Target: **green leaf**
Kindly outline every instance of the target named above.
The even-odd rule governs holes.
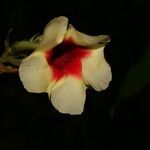
[[[140,62],[130,68],[129,72],[128,72],[126,77],[121,86],[120,91],[118,97],[118,99],[124,99],[129,97],[133,95],[138,93],[139,92],[143,89],[145,85],[150,84],[150,43],[148,47],[148,48],[145,53]]]

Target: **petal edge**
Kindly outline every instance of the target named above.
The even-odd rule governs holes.
[[[53,105],[59,112],[74,115],[81,114],[83,112],[84,106],[86,95],[85,90],[86,92],[85,86],[82,80],[79,80],[75,78],[69,77],[67,77],[64,82],[64,83],[54,90],[52,91],[51,96],[51,101]]]
[[[110,39],[109,36],[105,35],[103,35],[93,36],[82,33],[78,31],[71,25],[69,25],[69,27],[65,35],[65,39],[67,39],[71,38],[77,45],[86,46],[92,46],[99,45],[99,47],[106,45],[109,41],[110,43]]]
[[[111,69],[109,65],[106,61],[104,57],[103,51],[104,47],[97,50],[93,51],[92,52],[92,56],[87,58],[82,61],[82,70],[83,78],[86,84],[91,85],[96,91],[100,91],[106,89],[108,87],[109,83],[112,79]]]
[[[46,49],[51,48],[57,45],[62,42],[64,38],[64,34],[66,33],[68,24],[68,18],[64,16],[60,16],[58,17],[57,17],[51,20],[46,26],[44,30],[43,40],[42,40],[40,45],[39,48],[39,49],[48,50]]]
[[[33,92],[37,93],[46,92],[47,88],[51,81],[51,72],[50,68],[47,63],[43,54],[44,53],[38,52],[36,52],[30,55],[30,56],[23,60],[19,68],[19,74],[20,78],[23,83],[25,89],[30,92]]]

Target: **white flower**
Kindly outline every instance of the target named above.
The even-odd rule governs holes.
[[[58,111],[62,113],[75,114],[80,114],[83,112],[86,95],[86,89],[89,85],[93,87],[96,91],[100,91],[106,89],[108,85],[111,80],[111,71],[110,67],[106,61],[104,57],[104,48],[107,42],[109,42],[109,37],[105,35],[94,36],[90,36],[82,33],[78,31],[70,24],[68,28],[68,19],[63,16],[52,19],[45,28],[43,36],[43,40],[41,41],[40,45],[30,56],[23,60],[19,68],[19,72],[20,78],[24,86],[27,91],[37,93],[47,92],[51,101],[53,105]]]

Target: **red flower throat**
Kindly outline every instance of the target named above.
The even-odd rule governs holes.
[[[88,57],[90,54],[90,52],[87,47],[83,46],[80,46],[74,43],[72,39],[68,39],[70,40],[65,40],[61,43],[52,49],[46,51],[45,56],[46,59],[51,68],[52,68],[53,74],[52,76],[54,80],[58,80],[65,76],[69,76],[68,75],[76,77],[80,79],[82,78],[82,67],[81,60],[84,58]]]

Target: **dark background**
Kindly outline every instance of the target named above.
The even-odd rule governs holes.
[[[29,1],[23,0],[15,0],[11,1],[5,0],[0,0],[0,49],[2,53],[4,37],[9,29],[13,28],[14,30],[11,36],[12,41],[21,40],[29,38],[36,33],[42,32],[45,25],[53,18],[60,15],[64,15],[68,17],[71,23],[80,31],[91,35],[106,34],[110,35],[111,39],[111,43],[105,48],[105,56],[112,68],[113,79],[108,89],[101,92],[97,92],[92,89],[87,89],[87,96],[84,113],[80,116],[71,116],[58,113],[52,106],[48,98],[47,94],[32,94],[27,92],[24,88],[19,78],[18,74],[0,74],[0,150],[7,149],[39,149],[43,150],[50,149],[59,149],[74,150],[81,149],[85,150],[106,149],[125,149],[129,148],[136,149],[148,149],[150,137],[148,131],[149,127],[148,123],[149,119],[149,102],[150,98],[149,93],[150,81],[149,77],[150,63],[149,59],[150,53],[149,23],[150,15],[149,17],[150,4],[148,0],[90,0],[70,1],[65,0],[41,1],[33,0]],[[137,69],[132,71],[135,65]]]

